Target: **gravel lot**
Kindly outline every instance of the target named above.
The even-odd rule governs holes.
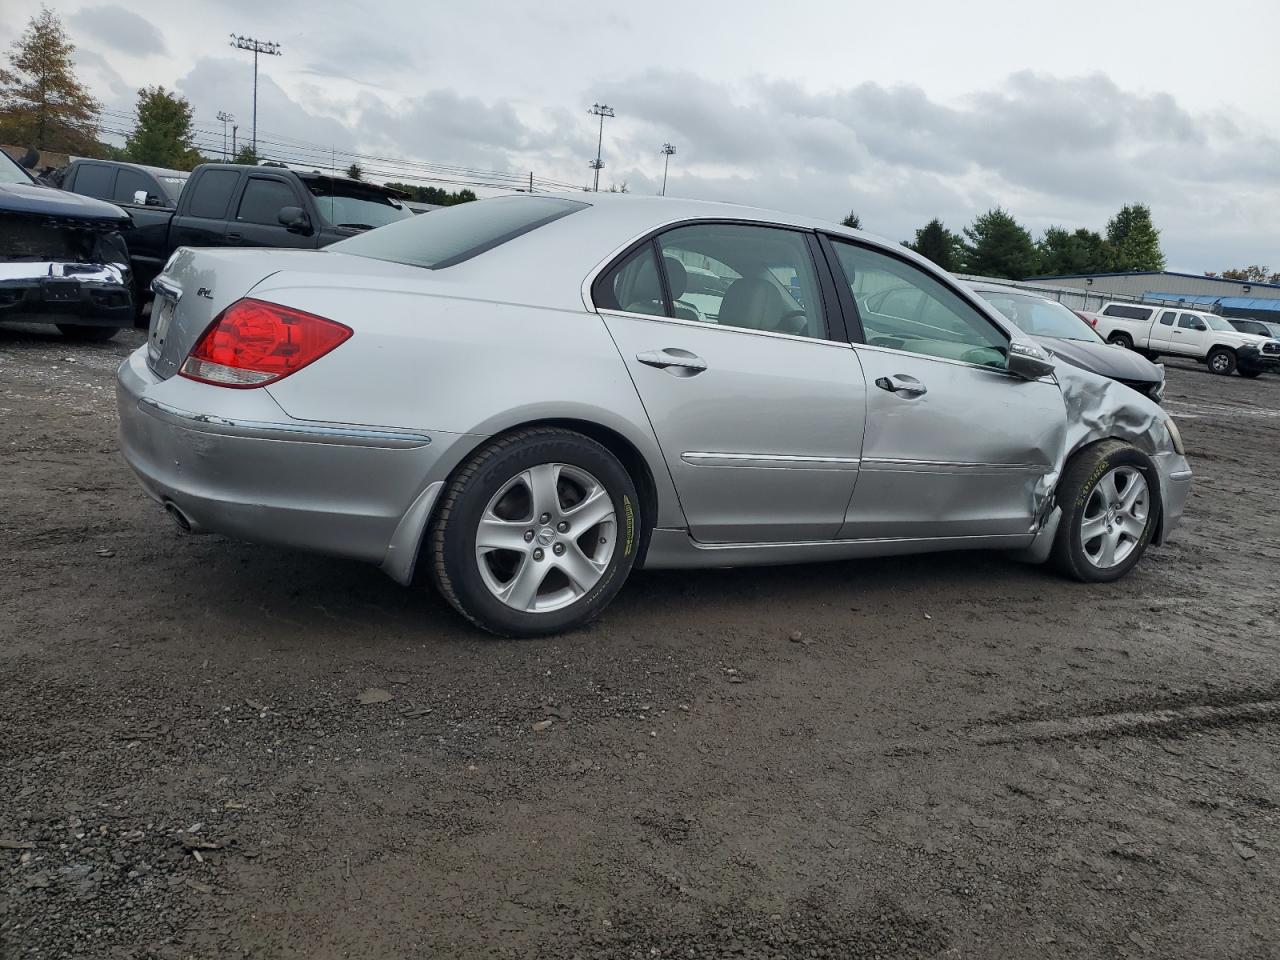
[[[1168,407],[1179,419],[1198,477],[1183,530],[1120,584],[1088,588],[996,556],[971,554],[759,570],[639,574],[593,628],[547,641],[493,642],[468,628],[429,590],[402,590],[372,567],[206,537],[182,538],[136,485],[116,450],[113,370],[142,334],[80,347],[36,328],[0,331],[0,936],[0,958],[676,957],[1277,957],[1280,925],[1280,689],[1277,573],[1280,569],[1280,378],[1218,378],[1191,364],[1170,366]]]

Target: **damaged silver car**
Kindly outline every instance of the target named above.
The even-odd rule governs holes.
[[[53,322],[67,337],[103,341],[134,322],[134,304],[128,251],[121,232],[132,227],[129,215],[112,204],[62,191],[39,183],[5,153],[0,150],[0,321]]]
[[[158,279],[149,341],[122,364],[117,382],[122,448],[145,489],[188,532],[206,531],[374,562],[402,584],[428,577],[459,612],[484,629],[507,636],[546,634],[583,624],[606,608],[633,569],[789,563],[960,549],[1008,550],[1087,582],[1116,581],[1176,528],[1192,477],[1176,425],[1160,407],[1124,386],[1054,359],[953,278],[898,245],[822,222],[730,205],[595,195],[504,197],[457,206],[367,232],[321,251],[178,250]]]

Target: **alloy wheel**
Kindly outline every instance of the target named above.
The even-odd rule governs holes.
[[[546,463],[526,469],[503,484],[487,504],[477,527],[475,553],[481,577],[489,591],[505,605],[523,612],[549,612],[567,607],[591,591],[608,568],[616,545],[617,526],[615,504],[603,484],[587,470],[565,463]]]
[[[1083,550],[1090,563],[1100,569],[1110,569],[1123,563],[1140,544],[1147,525],[1150,508],[1150,492],[1146,478],[1139,469],[1129,466],[1119,466],[1106,473],[1091,492],[1080,520],[1080,539]]]

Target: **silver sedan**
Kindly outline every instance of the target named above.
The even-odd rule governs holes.
[[[210,532],[370,561],[404,584],[428,577],[459,612],[486,631],[513,636],[565,631],[601,613],[634,569],[769,564],[974,548],[1011,551],[1089,582],[1115,581],[1178,524],[1192,478],[1177,427],[1157,405],[1114,382],[1057,361],[952,277],[899,246],[831,224],[726,204],[594,195],[503,197],[461,205],[389,225],[319,251],[179,249],[159,276],[148,343],[125,361],[117,376],[122,449],[145,489],[186,532]]]

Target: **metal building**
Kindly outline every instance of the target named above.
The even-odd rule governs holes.
[[[1189,306],[1230,316],[1280,319],[1280,284],[1225,279],[1168,271],[1138,272],[1055,276],[1028,278],[1025,283],[1061,290],[1068,289],[1076,290],[1094,297],[1125,299],[1131,298],[1167,302],[1184,302]]]

